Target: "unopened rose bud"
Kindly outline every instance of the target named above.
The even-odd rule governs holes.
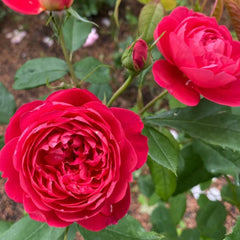
[[[147,43],[144,40],[140,39],[138,40],[127,48],[124,52],[122,56],[122,62],[123,66],[127,68],[127,69],[136,73],[137,73],[144,69],[148,66],[150,65],[150,55],[148,51],[148,47]]]

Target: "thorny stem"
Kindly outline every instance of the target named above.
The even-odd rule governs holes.
[[[68,230],[69,232],[69,226],[67,226],[65,232],[64,236],[64,240],[67,240]]]
[[[135,76],[136,75],[130,74],[128,78],[124,83],[113,95],[107,104],[107,105],[109,108],[112,104],[121,93],[125,91],[126,88],[130,85],[132,81]]]
[[[169,91],[165,90],[162,92],[152,100],[146,105],[145,104],[145,108],[144,106],[139,113],[141,115],[142,115],[151,107],[159,100],[163,98],[168,92]]]

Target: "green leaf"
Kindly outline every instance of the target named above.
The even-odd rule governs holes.
[[[155,191],[155,187],[153,182],[152,177],[151,175],[141,175],[138,180],[138,184],[140,192],[144,195],[149,198],[153,195]]]
[[[101,100],[103,101],[104,100],[108,101],[112,95],[112,89],[110,85],[111,84],[106,83],[100,84],[92,83],[88,89],[90,91],[94,94]]]
[[[215,145],[218,145],[222,147],[227,147],[233,150],[240,150],[240,127],[240,116],[231,114],[231,109],[228,107],[215,104],[204,99],[200,103],[197,107],[188,107],[164,112],[151,116],[145,117],[145,123],[150,124],[161,126],[166,126],[178,129],[184,131],[193,137],[203,140],[208,143]]]
[[[224,240],[239,240],[240,238],[240,218],[238,218],[237,222],[234,228],[233,229],[232,233],[228,234]]]
[[[86,240],[111,240],[109,239],[116,240],[160,240],[162,239],[161,235],[158,234],[153,232],[146,232],[143,228],[138,221],[129,215],[128,215],[122,219],[117,223],[119,224],[109,226],[103,230],[98,232],[93,232],[86,229],[85,229],[79,225],[77,225],[79,231],[84,238]]]
[[[231,183],[227,183],[229,184],[223,186],[221,190],[221,196],[223,201],[226,201],[233,205],[238,206],[236,207],[240,208],[240,186],[235,185]]]
[[[65,229],[66,228],[59,228],[49,227],[46,223],[38,222],[33,220],[28,216],[26,216],[14,224],[6,231],[1,235],[0,236],[0,240],[18,240],[22,239],[27,240],[40,240],[53,239],[57,239],[64,233]]]
[[[170,109],[181,108],[187,107],[186,106],[186,105],[180,102],[175,98],[171,95],[170,94],[167,96]]]
[[[67,238],[66,240],[74,240],[76,236],[76,232],[78,231],[78,226],[77,228],[78,224],[76,223],[72,223],[74,224],[71,224],[68,231]]]
[[[183,216],[185,212],[186,208],[186,198],[185,194],[181,194],[174,196],[169,199],[170,207],[170,212],[173,223],[176,225],[179,223]]]
[[[172,221],[171,215],[169,209],[167,209],[164,205],[160,204],[156,209],[155,208],[151,216],[151,222],[153,226],[153,230],[157,232],[161,233],[171,240],[173,240],[177,239],[177,236],[176,227]]]
[[[148,162],[148,163],[155,187],[155,191],[158,195],[163,201],[167,201],[171,196],[175,190],[176,186],[176,175],[173,174],[173,172],[154,161],[149,157]]]
[[[70,16],[72,17],[69,17],[63,26],[62,30],[63,32],[64,39],[66,46],[70,52],[73,52],[80,48],[85,42],[92,28],[92,24],[84,22],[78,20],[74,17]]]
[[[179,152],[173,144],[166,136],[155,129],[150,127],[145,126],[143,132],[143,134],[147,136],[148,137],[149,155],[151,158],[153,160],[164,167],[165,167],[171,171],[176,174],[177,166],[178,162]]]
[[[147,43],[149,43],[153,41],[153,35],[154,31],[158,24],[160,22],[164,15],[164,11],[162,6],[160,2],[154,1],[147,3],[142,9],[139,16],[138,26],[139,34],[143,40],[144,39]]]
[[[16,106],[14,98],[12,94],[8,92],[7,88],[0,82],[0,124],[7,124],[9,121],[10,117],[14,114]]]
[[[198,153],[201,157],[207,170],[213,174],[232,174],[230,175],[240,174],[240,152],[234,151],[236,152],[234,152],[230,150],[212,146],[204,143],[200,141],[195,141],[193,144],[194,151]]]
[[[208,172],[200,155],[196,152],[195,151],[192,144],[189,144],[182,149],[180,153],[179,163],[179,167],[177,173],[178,178],[177,179],[177,186],[174,194],[178,194],[186,191],[199,184],[200,183],[205,182],[209,180],[216,175],[209,172]]]
[[[161,0],[161,2],[165,10],[168,11],[173,10],[176,6],[177,5],[176,0]]]
[[[9,229],[11,227],[12,223],[5,221],[0,221],[0,238],[2,234],[3,236],[3,233]]]
[[[64,60],[53,57],[47,57],[45,58],[39,58],[27,61],[24,65],[19,68],[15,75],[15,81],[14,86],[13,84],[14,89],[24,89],[33,88],[39,86],[44,85],[48,82],[53,82],[63,77],[67,74],[68,70],[68,66]]]
[[[196,228],[192,229],[187,229],[183,230],[183,231],[180,237],[180,240],[200,240],[200,234],[198,229]]]
[[[4,146],[5,142],[4,141],[4,136],[0,136],[0,149]]]
[[[198,229],[200,230],[201,236],[213,238],[215,240],[222,240],[224,237],[226,230],[224,226],[225,221],[227,213],[225,208],[224,205],[219,202],[216,202],[208,201],[203,207],[201,206],[197,214],[196,220],[197,222]]]
[[[74,66],[75,73],[78,78],[82,80],[84,80],[88,82],[98,84],[109,83],[111,79],[110,75],[110,71],[109,66],[101,62],[97,59],[93,57],[89,57],[82,59],[82,60],[75,63]]]

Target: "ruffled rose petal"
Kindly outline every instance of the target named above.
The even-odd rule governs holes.
[[[10,122],[6,131],[5,138],[5,143],[6,143],[13,138],[21,135],[22,131],[20,127],[20,121],[23,115],[29,112],[30,112],[37,107],[43,104],[44,102],[45,101],[38,100],[36,101],[35,101],[25,104],[18,109],[14,115],[10,120]]]
[[[133,146],[138,158],[138,161],[134,169],[136,169],[135,170],[139,168],[146,162],[148,153],[148,148],[147,141],[148,141],[147,137],[143,136],[141,132],[144,126],[139,116],[133,112],[126,109],[116,108],[111,108],[111,110],[120,122],[122,126],[127,138]]]
[[[74,88],[72,89],[67,89],[63,91],[57,91],[50,95],[46,100],[47,101],[51,101],[62,102],[70,104],[74,106],[81,106],[86,103],[91,101],[95,101],[100,102],[100,101],[95,95],[90,92],[86,90]]]
[[[14,200],[14,201],[22,203],[23,199],[23,191],[21,185],[20,186],[19,174],[15,169],[13,165],[13,157],[16,145],[18,141],[18,138],[13,138],[15,139],[10,140],[2,149],[0,152],[0,171],[2,171],[3,172],[2,177],[7,178],[9,178],[8,179],[5,185],[5,190],[8,196]]]
[[[162,87],[168,89],[169,93],[179,100],[181,102],[185,104],[190,106],[194,106],[198,104],[200,100],[200,96],[198,92],[193,88],[195,87],[190,84],[188,84],[188,79],[184,75],[178,68],[164,60],[159,60],[154,63],[153,68],[153,74],[156,82]]]
[[[214,72],[210,70],[201,68],[197,68],[181,67],[182,72],[184,72],[191,81],[196,85],[203,88],[215,88],[223,86],[232,82],[236,80],[236,77],[225,72],[221,72],[216,74],[214,74]]]
[[[200,94],[201,94],[206,98],[211,101],[215,102],[219,104],[235,107],[236,107],[240,106],[240,79],[238,79],[238,80],[223,87],[217,88],[198,88]]]
[[[10,8],[15,11],[20,13],[33,15],[38,14],[44,10],[41,5],[39,0],[2,0],[4,4],[5,4]]]
[[[102,213],[100,213],[97,215],[87,219],[86,220],[78,221],[78,225],[79,224],[85,228],[92,231],[99,231],[112,224],[116,224],[118,221],[120,219],[125,216],[129,208],[130,204],[130,189],[129,187],[125,196],[122,200],[115,204],[109,206],[111,215],[109,216],[107,216]],[[104,213],[106,212],[105,210]]]

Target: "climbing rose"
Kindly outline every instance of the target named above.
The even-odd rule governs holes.
[[[94,95],[87,90],[73,89],[56,91],[44,101],[39,100],[23,105],[11,119],[5,135],[5,145],[0,153],[0,169],[3,177],[8,179],[5,185],[5,190],[9,197],[18,202],[23,203],[25,210],[34,220],[46,222],[51,226],[64,227],[76,222],[89,230],[98,231],[111,224],[115,224],[128,212],[130,201],[130,194],[129,183],[132,179],[132,172],[140,167],[146,162],[148,150],[147,138],[141,134],[143,124],[138,115],[128,110],[119,108],[108,108]]]
[[[161,37],[157,44],[158,49],[162,53],[166,60],[159,60],[154,63],[153,68],[153,74],[156,81],[161,87],[168,89],[169,93],[186,105],[193,106],[198,104],[201,95],[210,100],[219,104],[234,106],[240,106],[240,42],[233,40],[227,28],[217,23],[215,18],[208,17],[200,13],[196,13],[184,7],[178,7],[168,16],[164,17],[155,30],[154,35],[155,40]]]
[[[73,1],[74,0],[2,0],[7,6],[15,11],[20,13],[33,15],[38,14],[43,11],[48,10],[52,11],[56,10],[58,11],[68,8],[72,5]]]

